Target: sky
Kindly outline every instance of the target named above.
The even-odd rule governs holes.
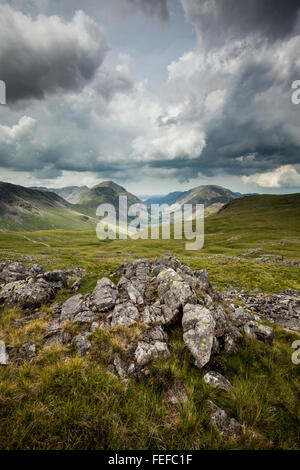
[[[17,185],[54,187],[92,185],[111,179],[137,195],[165,194],[174,191],[183,191],[204,184],[217,184],[242,193],[291,193],[300,191],[300,105],[292,102],[293,82],[300,79],[300,2],[296,0],[147,0],[14,0],[0,2],[0,79],[6,83],[6,105],[0,105],[0,179]]]

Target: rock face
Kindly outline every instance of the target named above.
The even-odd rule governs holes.
[[[1,339],[0,342],[0,365],[4,365],[8,364],[8,355],[6,351],[6,347],[4,342]]]
[[[203,379],[206,383],[215,388],[217,388],[225,391],[228,392],[232,391],[232,386],[228,380],[225,377],[220,374],[216,372],[210,371],[204,375]]]
[[[242,433],[242,427],[240,423],[233,418],[230,418],[225,411],[220,408],[212,402],[208,400],[208,405],[211,411],[210,421],[211,425],[219,429],[220,432],[226,437],[236,437]]]

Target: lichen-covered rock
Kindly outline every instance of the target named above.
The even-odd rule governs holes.
[[[218,306],[210,310],[211,314],[213,317],[215,321],[215,327],[214,336],[217,338],[223,336],[228,330],[228,318],[224,310],[221,306]]]
[[[12,282],[7,284],[1,288],[0,293],[0,302],[4,302],[10,305],[17,304],[24,308],[31,308],[38,307],[54,298],[56,291],[55,287],[50,283],[42,279],[35,280],[31,278],[31,279]]]
[[[250,321],[244,325],[244,330],[248,335],[256,338],[262,341],[271,345],[273,342],[274,336],[274,332],[273,328],[259,323],[258,322]]]
[[[106,278],[102,278],[102,279],[98,281],[96,286],[91,296],[92,303],[94,304],[98,312],[106,312],[114,308],[117,298],[117,289],[114,283],[110,279]]]
[[[228,356],[235,354],[239,351],[241,340],[242,342],[243,336],[241,332],[240,332],[238,328],[231,324],[229,324],[226,332],[224,336],[223,335],[224,349],[225,354],[230,355]]]
[[[230,382],[222,375],[218,373],[213,371],[210,371],[204,375],[203,379],[206,383],[215,388],[217,388],[225,391],[228,392],[232,391],[233,388]]]
[[[186,346],[187,346],[195,360],[195,365],[200,369],[209,362],[211,355],[213,343],[215,325],[215,321],[209,310],[204,307],[198,305],[186,304],[183,310],[182,327],[183,325],[183,339]]]
[[[6,347],[4,341],[0,340],[0,365],[7,365],[8,363],[8,353],[7,355]]]
[[[140,341],[135,352],[135,359],[137,367],[142,368],[159,359],[168,359],[170,355],[169,349],[166,342],[161,339],[155,339],[151,341]]]
[[[212,401],[208,400],[208,405],[211,411],[210,420],[211,425],[219,429],[219,430],[224,437],[236,437],[242,433],[242,425],[238,421],[233,418],[230,418],[224,410],[215,405]]]
[[[158,284],[158,294],[160,298],[160,302],[166,306],[168,310],[166,310],[166,324],[171,324],[176,322],[184,306],[188,303],[196,303],[196,297],[187,283],[183,281],[182,277],[172,269],[169,268],[160,272],[156,279]]]
[[[135,324],[139,319],[140,315],[138,310],[134,305],[129,302],[124,303],[126,304],[117,304],[114,309],[113,312],[107,317],[110,318],[111,316],[111,326],[118,326],[116,325],[125,326],[131,326]]]
[[[29,276],[31,277],[35,277],[41,274],[45,273],[45,270],[43,266],[39,264],[33,264],[29,270]]]
[[[82,356],[83,356],[87,355],[91,347],[91,343],[90,342],[87,338],[87,334],[79,334],[73,338],[72,343],[75,347],[76,351]]]
[[[84,296],[80,294],[71,297],[64,302],[61,309],[61,320],[63,321],[71,319],[75,317],[79,312],[83,311],[88,310],[88,307],[85,302]]]

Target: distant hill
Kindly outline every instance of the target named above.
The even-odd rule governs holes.
[[[96,220],[87,216],[86,214],[79,213],[74,207],[61,197],[51,191],[32,189],[8,183],[0,182],[0,230],[16,230],[25,231],[55,229],[68,229],[72,230],[93,228],[96,224]]]
[[[220,186],[214,185],[203,185],[194,188],[188,191],[180,192],[172,192],[165,196],[153,196],[145,201],[148,205],[153,204],[168,204],[174,208],[182,206],[184,204],[204,204],[206,213],[207,216],[217,211],[225,204],[231,200],[237,197],[236,194],[229,190]]]
[[[263,214],[267,217],[272,217],[273,212],[277,214],[274,218],[274,224],[278,223],[277,219],[280,215],[281,211],[293,211],[296,209],[300,209],[300,193],[294,193],[296,194],[280,195],[257,195],[238,198],[229,202],[222,207],[217,215],[221,214],[225,216],[237,215],[251,218],[255,218],[255,215],[259,213]]]
[[[166,195],[162,196],[153,196],[147,199],[145,202],[147,205],[156,204],[166,204],[171,205],[177,201],[180,198],[187,194],[189,191],[182,192],[178,191],[176,192],[172,192]]]
[[[118,215],[119,200],[119,196],[127,196],[128,206],[138,203],[146,204],[134,195],[126,191],[126,189],[119,185],[111,181],[105,181],[93,187],[82,192],[79,196],[78,202],[72,206],[77,210],[92,217],[95,217],[97,208],[100,204],[107,203],[112,204],[116,209]]]

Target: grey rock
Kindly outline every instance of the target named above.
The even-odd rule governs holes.
[[[6,347],[4,341],[0,340],[0,365],[7,365],[8,363],[8,353],[7,355]]]
[[[137,366],[142,368],[159,359],[169,359],[170,353],[167,345],[165,342],[159,341],[150,342],[140,341],[135,352],[135,359]]]
[[[232,391],[233,388],[230,382],[222,375],[218,373],[213,371],[210,371],[204,375],[203,379],[206,383],[215,388],[217,388],[225,391],[228,392]]]
[[[88,323],[92,324],[96,319],[96,317],[94,313],[90,311],[82,311],[84,312],[80,312],[74,317],[73,322],[74,323]]]
[[[250,336],[254,337],[262,341],[271,345],[273,343],[274,335],[275,337],[274,331],[272,327],[266,326],[257,322],[252,321],[247,323],[244,327],[244,331]]]
[[[249,321],[251,321],[253,317],[245,311],[242,307],[238,307],[233,311],[231,311],[229,315],[231,320],[238,326],[242,326],[243,325]]]
[[[94,304],[98,312],[106,312],[114,308],[117,298],[117,288],[110,279],[106,278],[102,278],[102,279],[98,281],[96,286],[93,292],[91,297]]]
[[[80,312],[87,309],[86,304],[85,306],[84,298],[81,294],[77,294],[77,295],[71,297],[64,302],[61,309],[61,320],[67,320],[71,319]]]
[[[128,302],[124,304],[117,304],[111,314],[111,326],[115,326],[119,325],[124,326],[130,326],[135,324],[139,319],[140,315],[138,309],[133,305],[129,302]]]
[[[71,286],[70,285],[69,292],[74,293],[78,292],[81,286],[83,281],[82,282],[82,278],[77,279]]]
[[[229,326],[226,333],[223,338],[224,342],[224,351],[227,355],[231,355],[236,354],[239,350],[240,344],[243,338],[243,336],[241,332],[235,326],[231,325],[229,325]]]
[[[66,288],[68,284],[67,279],[67,277],[64,271],[60,270],[54,270],[52,271],[48,271],[40,275],[40,276],[48,282],[55,284],[57,288]]]
[[[230,418],[224,410],[220,408],[211,401],[209,399],[208,404],[211,411],[210,421],[211,425],[218,428],[221,433],[225,437],[236,437],[242,433],[242,425],[238,421],[233,418]]]
[[[45,271],[44,267],[42,265],[38,264],[33,264],[30,269],[29,272],[29,276],[34,277],[38,276],[39,274],[43,274]]]
[[[228,329],[228,320],[227,316],[225,312],[221,306],[217,306],[211,310],[211,315],[212,315],[214,319],[216,324],[214,334],[216,338],[220,337],[224,335]]]
[[[211,355],[213,343],[215,325],[215,321],[209,310],[204,307],[197,305],[187,304],[183,310],[182,327],[183,325],[183,339],[186,346],[187,346],[195,360],[195,365],[200,369],[209,362]]]
[[[45,334],[45,338],[49,338],[60,333],[61,333],[62,323],[60,320],[61,319],[53,319],[50,324]]]
[[[87,338],[87,335],[85,334],[79,334],[73,338],[72,343],[75,347],[76,351],[82,356],[83,356],[87,355],[91,347],[91,343],[90,342]]]
[[[21,305],[24,308],[31,308],[38,307],[54,298],[56,290],[51,283],[47,282],[43,279],[39,279],[36,281],[33,279],[26,280],[16,281],[9,283],[2,287],[0,291],[0,302],[4,302],[10,305],[17,304]]]
[[[158,294],[162,303],[169,309],[165,311],[166,315],[165,314],[166,324],[171,324],[176,322],[183,307],[188,303],[196,303],[196,297],[187,283],[183,281],[182,277],[172,269],[169,268],[160,272],[156,279],[158,284]]]

